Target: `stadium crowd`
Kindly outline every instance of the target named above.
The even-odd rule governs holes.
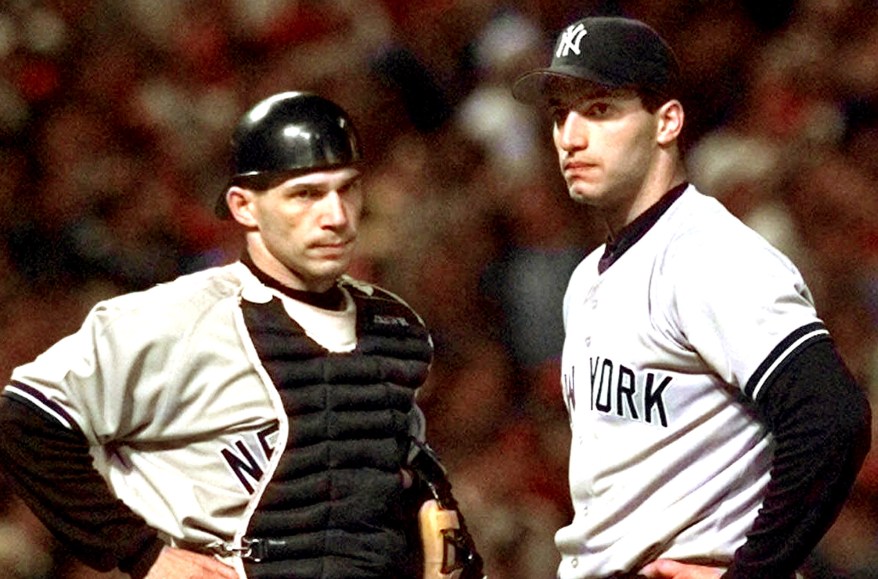
[[[338,101],[354,115],[366,148],[368,200],[360,253],[353,272],[399,293],[419,311],[433,330],[437,348],[433,373],[420,398],[433,444],[450,470],[451,480],[492,579],[546,579],[556,576],[553,532],[569,518],[566,471],[568,424],[559,393],[560,301],[570,270],[605,234],[591,212],[568,201],[551,151],[548,120],[512,100],[508,84],[520,71],[540,63],[559,27],[583,13],[623,14],[643,19],[669,40],[683,63],[687,117],[686,149],[692,180],[796,260],[845,359],[864,387],[878,397],[878,88],[878,4],[873,0],[418,0],[6,0],[0,7],[0,269],[0,373],[4,376],[77,327],[96,300],[238,258],[241,248],[234,228],[213,218],[212,203],[225,184],[229,130],[242,110],[273,91],[308,89]],[[878,578],[878,460],[869,457],[851,500],[809,564],[808,578]],[[78,565],[0,482],[0,576],[15,579],[107,577]]]

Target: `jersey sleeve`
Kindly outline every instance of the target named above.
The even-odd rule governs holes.
[[[744,544],[736,553],[725,579],[768,579],[792,577],[831,526],[848,497],[871,445],[871,411],[866,395],[853,379],[830,340],[821,340],[802,348],[766,383],[755,405],[776,440],[769,485],[761,508]]]
[[[134,390],[141,376],[165,354],[155,343],[138,343],[137,328],[141,326],[143,315],[128,307],[118,308],[113,300],[95,305],[77,332],[57,342],[33,361],[15,369],[0,399],[0,427],[4,433],[0,446],[0,457],[16,492],[53,534],[79,558],[91,567],[101,570],[120,569],[135,577],[144,577],[164,546],[155,529],[113,494],[103,476],[95,467],[91,449],[123,438],[148,420],[156,405]],[[132,346],[123,356],[119,338],[124,335]],[[138,404],[130,404],[138,396]]]
[[[665,263],[673,281],[672,315],[681,333],[677,338],[693,349],[722,380],[743,392],[773,437],[775,446],[770,479],[760,512],[725,577],[759,579],[791,577],[832,524],[849,493],[869,446],[871,418],[868,402],[839,357],[826,327],[818,316],[809,290],[795,266],[754,232],[721,229],[699,237],[698,244],[682,238]]]
[[[151,368],[161,367],[168,354],[155,337],[148,342],[137,334],[148,315],[128,306],[119,309],[112,300],[95,306],[77,332],[60,340],[31,362],[15,368],[0,400],[0,427],[4,434],[0,443],[0,460],[16,492],[52,533],[79,558],[91,567],[101,570],[120,568],[133,577],[144,577],[164,546],[155,529],[114,494],[94,462],[93,449],[123,440],[149,422],[158,405],[161,388],[143,388],[144,377]],[[122,336],[130,339],[121,348]]]
[[[149,319],[150,314],[130,305],[119,306],[112,300],[94,306],[77,332],[60,340],[31,362],[15,368],[5,394],[27,401],[66,428],[79,431],[94,446],[121,439],[152,421],[162,398],[161,369],[168,365],[175,339],[154,330],[165,326]]]
[[[93,467],[88,442],[78,429],[67,428],[50,412],[14,396],[5,395],[0,398],[0,462],[16,494],[71,553],[93,568],[103,571],[119,568],[135,579],[144,577],[164,546],[156,531],[112,494],[101,475]]]
[[[678,339],[696,352],[723,381],[743,391],[754,400],[762,386],[791,356],[816,340],[828,338],[828,332],[817,315],[809,289],[799,272],[789,260],[754,232],[724,237],[720,231],[705,240],[703,235],[695,242],[681,239],[667,256],[664,265],[669,270],[664,276],[674,286],[666,289],[670,295],[672,326],[682,332]]]

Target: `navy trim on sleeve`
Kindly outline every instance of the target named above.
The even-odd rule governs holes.
[[[815,322],[804,326],[793,332],[786,338],[779,343],[757,369],[745,386],[744,393],[753,400],[758,399],[766,383],[778,375],[785,364],[789,362],[796,354],[817,341],[825,339],[831,339],[828,330],[821,322]]]
[[[34,408],[42,413],[50,416],[59,422],[68,429],[78,432],[82,432],[76,422],[68,412],[60,405],[47,397],[37,389],[18,381],[13,381],[3,390],[3,395],[7,396]]]

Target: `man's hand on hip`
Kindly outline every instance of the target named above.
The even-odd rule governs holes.
[[[171,547],[165,547],[151,568],[145,579],[238,579],[237,572],[231,567],[210,556]]]
[[[669,559],[659,559],[647,565],[639,571],[639,575],[652,579],[716,579],[722,576],[724,571],[718,568],[685,564]]]

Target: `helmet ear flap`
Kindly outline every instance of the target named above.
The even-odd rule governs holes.
[[[283,175],[309,172],[356,164],[362,157],[358,135],[352,121],[346,112],[332,101],[309,92],[284,92],[269,97],[256,104],[242,116],[233,134],[231,142],[232,174],[229,185],[237,184],[259,188]],[[230,218],[224,193],[217,201],[214,212],[222,218]]]

